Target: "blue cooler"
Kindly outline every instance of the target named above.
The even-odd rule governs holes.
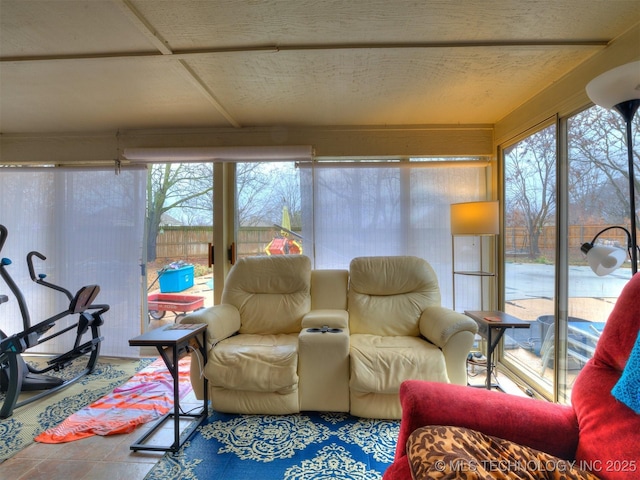
[[[194,265],[186,265],[176,269],[170,269],[158,271],[159,276],[160,290],[161,293],[167,293],[180,292],[194,286]]]

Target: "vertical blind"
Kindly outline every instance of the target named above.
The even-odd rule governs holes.
[[[8,228],[8,239],[0,255],[13,260],[7,269],[24,294],[33,325],[68,308],[68,299],[62,294],[32,282],[26,265],[26,255],[35,249],[46,257],[44,261],[34,258],[35,272],[47,275],[46,280],[62,286],[74,293],[84,285],[99,284],[101,291],[95,302],[110,304],[110,310],[104,314],[102,355],[121,356],[135,356],[136,352],[128,346],[128,339],[140,333],[141,301],[141,271],[145,209],[146,169],[122,169],[119,175],[115,175],[113,169],[21,168],[1,168],[0,173],[0,222]],[[0,306],[0,328],[8,335],[21,331],[24,327],[16,299],[0,280],[0,293],[9,295],[9,302]],[[29,350],[44,353],[63,353],[71,349],[75,335],[67,333]],[[75,317],[59,321],[58,328],[74,323]]]
[[[314,258],[314,268],[347,268],[351,259],[360,256],[391,255],[414,255],[424,258],[432,265],[438,277],[442,294],[442,304],[452,306],[451,232],[449,215],[451,203],[486,199],[486,169],[475,166],[452,167],[451,164],[426,168],[389,165],[385,168],[364,166],[335,168],[301,168],[301,188],[303,192],[303,234],[306,244],[313,244],[313,252],[305,252]],[[477,258],[478,250],[471,250],[465,254]]]

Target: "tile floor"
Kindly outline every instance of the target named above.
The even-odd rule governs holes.
[[[162,457],[164,453],[144,451],[134,452],[130,450],[130,445],[136,441],[153,426],[153,422],[139,427],[131,434],[109,436],[105,437],[97,436],[91,437],[74,442],[59,444],[51,444],[33,443],[11,458],[0,464],[0,480],[142,480],[152,468]],[[147,443],[167,446],[173,443],[173,420],[169,420]],[[185,412],[202,404],[191,393],[180,405]],[[185,428],[192,420],[181,421],[181,428]]]
[[[102,437],[96,436],[74,442],[59,444],[51,444],[33,443],[0,465],[0,480],[142,480],[152,468],[162,457],[164,453],[144,451],[134,452],[130,450],[130,445],[136,442],[154,423],[139,426],[132,434]],[[173,422],[167,422],[149,441],[153,444],[170,445],[173,441]],[[507,392],[525,395],[510,380],[501,374],[499,383]],[[202,405],[192,393],[180,403],[184,412]],[[482,383],[485,374],[477,371],[474,384]],[[192,420],[188,419],[181,423],[181,428],[185,428]]]

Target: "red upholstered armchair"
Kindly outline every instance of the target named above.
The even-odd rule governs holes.
[[[463,427],[538,450],[576,463],[602,479],[640,479],[640,415],[614,397],[610,392],[620,378],[632,350],[637,353],[634,347],[640,327],[640,274],[633,277],[624,288],[607,322],[592,358],[584,367],[578,376],[572,390],[571,406],[464,386],[420,381],[406,381],[401,385],[400,396],[403,411],[395,459],[384,475],[384,480],[410,480],[412,476],[406,450],[407,440],[420,427],[433,425]],[[430,444],[426,442],[421,445],[428,450]]]

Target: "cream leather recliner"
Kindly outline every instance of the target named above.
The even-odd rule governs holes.
[[[207,377],[212,408],[220,412],[260,414],[285,414],[311,410],[345,412],[372,418],[401,418],[398,389],[403,380],[418,379],[466,384],[466,358],[471,348],[477,328],[475,322],[463,315],[440,306],[440,294],[435,273],[427,262],[417,257],[363,257],[352,260],[349,270],[311,270],[309,258],[297,254],[241,258],[231,270],[225,284],[221,304],[189,314],[182,322],[207,324],[208,358],[204,368],[194,352],[191,364],[192,385],[199,399],[203,396],[201,374]]]
[[[421,258],[407,257],[363,257],[352,259],[350,266],[350,283],[348,297],[351,351],[350,396],[350,410],[352,414],[363,417],[400,418],[401,411],[398,394],[403,379],[430,379],[434,381],[467,384],[466,359],[473,344],[478,325],[468,317],[441,306],[440,292],[436,275],[431,266]]]

